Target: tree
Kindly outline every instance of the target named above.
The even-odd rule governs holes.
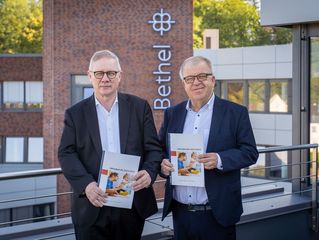
[[[194,48],[199,48],[203,47],[202,38],[202,33],[204,29],[219,29],[220,48],[237,47],[259,45],[280,44],[291,42],[292,36],[289,30],[281,28],[263,28],[260,24],[260,17],[256,5],[257,5],[256,1],[250,1],[252,4],[242,0],[194,0]]]
[[[43,19],[42,8],[42,0],[0,0],[0,53],[42,53],[42,23]]]

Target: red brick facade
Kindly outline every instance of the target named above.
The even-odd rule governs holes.
[[[7,81],[42,81],[42,55],[25,54],[21,55],[0,55],[0,68],[1,72],[0,77],[0,82]],[[20,112],[4,111],[0,111],[0,136],[42,136],[43,119],[42,118],[43,116],[42,112]]]
[[[0,66],[1,72],[0,77],[0,81],[42,81],[42,56],[33,54],[9,55],[1,55],[0,60]]]
[[[163,70],[171,72],[171,80],[169,84],[171,88],[170,100],[172,105],[184,99],[185,95],[178,77],[178,68],[183,60],[192,55],[192,13],[193,9],[192,0],[150,0],[146,1],[138,0],[113,0],[105,1],[93,0],[89,1],[81,0],[53,0],[44,2],[43,7],[44,15],[43,78],[44,100],[43,131],[45,150],[45,167],[59,167],[57,156],[57,150],[63,126],[63,118],[65,109],[70,106],[71,98],[71,74],[86,74],[91,55],[97,50],[108,49],[114,52],[119,56],[123,72],[123,77],[121,83],[121,91],[130,93],[146,98],[153,107],[153,100],[159,96],[158,91],[166,91],[167,87],[160,88],[159,84],[155,81],[156,77],[153,72],[157,70],[160,63],[159,54],[170,63]],[[148,21],[152,20],[153,15],[162,9],[170,14],[173,22],[170,30],[161,36],[159,32],[153,30],[152,25]],[[158,129],[163,115],[162,110],[154,110],[154,116]],[[154,45],[169,45],[170,53],[159,53],[159,49],[154,48]],[[68,191],[69,187],[64,185],[60,182],[58,191]],[[161,196],[162,187],[157,187],[157,195]]]

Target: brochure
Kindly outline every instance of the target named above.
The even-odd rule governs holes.
[[[108,196],[104,205],[114,207],[131,209],[133,201],[134,196],[134,192],[132,188],[133,179],[135,174],[137,173],[140,160],[140,157],[131,155],[110,152],[106,152],[103,154],[101,168],[99,178],[99,187],[108,194]]]
[[[171,133],[169,137],[170,151],[170,160],[173,165],[175,170],[171,174],[171,181],[172,185],[191,186],[204,187],[204,165],[198,162],[198,155],[203,153],[204,144],[203,143],[203,136],[198,134],[181,134]]]

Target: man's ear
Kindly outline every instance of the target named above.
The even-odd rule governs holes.
[[[215,87],[216,81],[215,76],[212,76],[212,81],[214,84]]]

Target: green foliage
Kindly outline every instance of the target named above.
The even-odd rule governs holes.
[[[203,29],[219,29],[219,38],[220,42],[219,44],[221,48],[236,47],[259,45],[279,44],[290,43],[292,40],[292,34],[288,29],[278,28],[267,28],[261,27],[259,13],[256,8],[256,4],[250,4],[242,0],[194,0],[194,19],[193,23],[194,31],[194,48],[203,48],[202,35]]]
[[[42,0],[0,0],[0,53],[42,53],[42,23],[43,19],[42,8]]]

